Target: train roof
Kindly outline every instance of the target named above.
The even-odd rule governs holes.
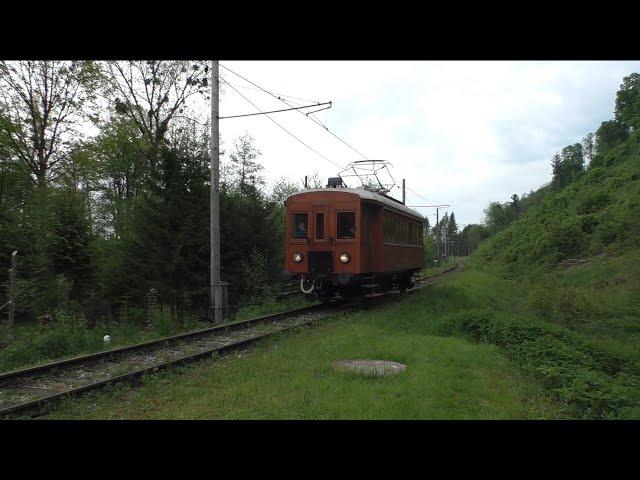
[[[366,201],[385,205],[393,209],[411,216],[417,217],[423,220],[425,217],[415,210],[406,206],[399,201],[389,197],[372,192],[368,190],[339,187],[334,188],[308,189],[288,196],[285,200],[285,202],[291,198],[298,195],[319,192],[325,193],[334,192],[340,192],[358,195],[361,199]]]

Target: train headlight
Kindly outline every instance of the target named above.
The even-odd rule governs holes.
[[[304,256],[300,253],[294,253],[293,258],[294,262],[299,263],[302,261],[303,257]]]
[[[348,263],[350,259],[350,257],[348,253],[342,253],[339,258],[342,263]]]

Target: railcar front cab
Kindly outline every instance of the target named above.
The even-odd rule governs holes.
[[[325,189],[308,190],[289,196],[285,202],[286,213],[285,270],[287,277],[299,279],[302,292],[315,294],[322,299],[330,298],[337,289],[343,297],[361,293],[363,288],[379,287],[383,292],[395,285],[402,289],[411,286],[411,276],[422,267],[424,257],[421,234],[423,222],[420,214],[405,207],[400,202],[363,190],[329,187]]]
[[[288,211],[286,253],[287,257],[285,263],[287,272],[290,277],[299,277],[302,291],[309,294],[313,292],[322,298],[331,298],[336,287],[348,285],[358,271],[359,223],[359,202],[333,202],[314,201],[309,203],[294,203]]]

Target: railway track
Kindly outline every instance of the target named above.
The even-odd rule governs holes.
[[[185,364],[216,355],[221,355],[240,349],[268,336],[305,325],[355,309],[370,302],[353,303],[337,300],[328,303],[319,304],[228,324],[176,335],[157,340],[122,347],[100,352],[7,372],[0,374],[0,418],[9,418],[16,415],[36,416],[45,412],[50,405],[61,398],[73,396],[114,383],[133,380],[147,373],[153,373],[171,366]],[[416,285],[407,292],[415,291],[436,282],[438,277],[461,268],[457,265],[431,276],[419,278]],[[382,294],[366,295],[369,301],[374,302],[376,297],[389,297],[399,294],[398,290]]]
[[[441,271],[428,276],[420,276],[415,278],[416,286],[407,291],[411,291],[422,288],[425,286],[435,283],[436,279],[446,274],[450,273],[454,271],[460,271],[464,269],[464,263],[460,262],[456,262],[456,264]]]

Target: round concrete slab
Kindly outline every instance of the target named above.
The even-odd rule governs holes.
[[[406,369],[406,365],[397,362],[381,360],[347,360],[343,361],[335,361],[332,365],[335,370],[342,371],[351,371],[362,374],[367,375],[382,376],[400,373]]]

